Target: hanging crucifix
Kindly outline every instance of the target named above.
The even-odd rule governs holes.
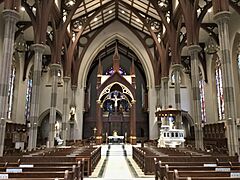
[[[111,99],[114,103],[114,111],[117,112],[118,110],[118,105],[120,104],[117,102],[122,100],[121,96],[119,99],[118,94],[118,93],[116,90],[113,94],[113,97]]]

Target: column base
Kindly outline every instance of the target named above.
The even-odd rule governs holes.
[[[130,144],[135,145],[137,144],[136,137],[137,136],[130,136]]]
[[[102,143],[102,136],[96,136],[96,143],[97,145],[101,145]]]

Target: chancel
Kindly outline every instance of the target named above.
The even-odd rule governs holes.
[[[67,0],[0,0],[0,139],[0,179],[25,179],[52,180],[56,178],[69,180],[86,178],[119,179],[171,180],[176,179],[239,179],[240,109],[240,23],[239,19],[240,9],[239,0]]]
[[[121,136],[117,134],[119,133],[115,130],[114,129],[113,134],[112,136],[108,136],[108,143],[124,143],[124,136]]]

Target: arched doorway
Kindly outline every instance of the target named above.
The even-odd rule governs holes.
[[[38,130],[37,142],[38,146],[44,145],[48,145],[47,144],[49,133],[49,120],[50,112],[49,110],[45,112],[40,116],[40,120],[42,121],[39,121]],[[56,118],[54,134],[54,138],[57,139],[61,139],[62,135],[62,117],[60,113],[58,112],[57,111]]]

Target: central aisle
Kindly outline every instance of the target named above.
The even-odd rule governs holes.
[[[109,151],[108,158],[103,176],[104,179],[132,179],[133,177],[127,163],[126,156],[126,151],[124,151],[124,145],[109,145],[108,149]]]
[[[138,180],[142,179],[147,180],[154,180],[154,175],[146,176],[142,171],[137,165],[132,158],[132,145],[128,144],[114,144],[108,145],[104,144],[106,145],[101,145],[101,159],[94,171],[91,177],[87,177],[83,179],[92,180],[120,180],[120,179],[124,180],[128,179],[129,180]]]

